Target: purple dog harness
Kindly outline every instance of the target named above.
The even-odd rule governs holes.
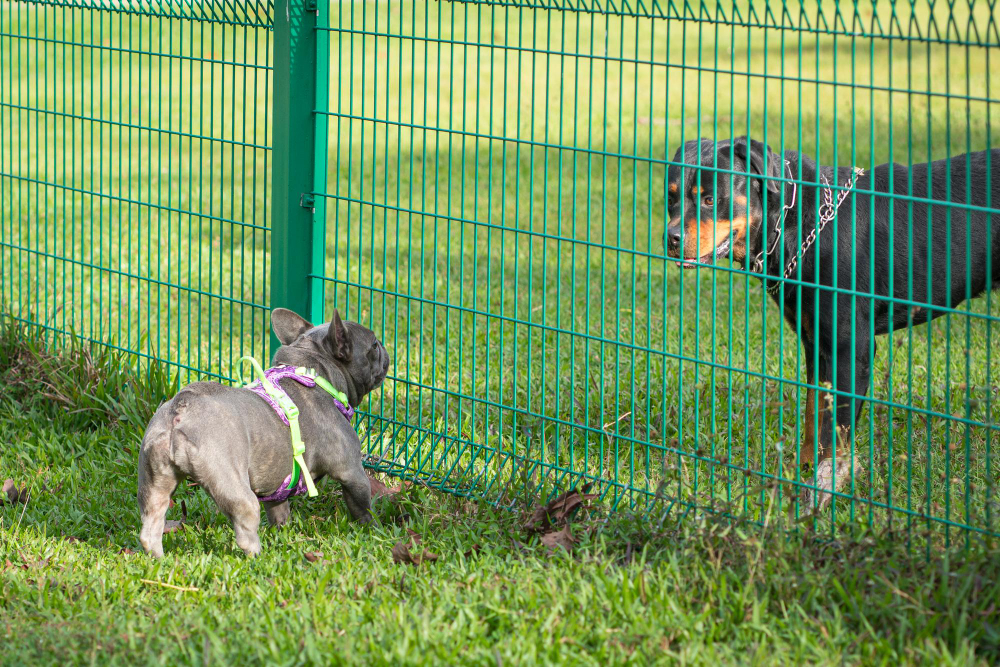
[[[347,399],[342,393],[337,391],[324,379],[309,370],[285,365],[281,365],[264,370],[264,378],[283,396],[284,402],[291,403],[290,399],[280,386],[280,380],[292,379],[306,387],[314,387],[318,384],[332,396],[336,406],[343,416],[350,422],[354,412],[352,407],[337,395]],[[281,502],[289,498],[307,493],[307,487],[304,477],[300,473],[299,465],[293,462],[293,471],[276,491],[266,496],[258,496],[259,502]],[[288,418],[276,399],[270,395],[259,379],[243,387],[258,395],[268,403],[286,426],[291,426]]]

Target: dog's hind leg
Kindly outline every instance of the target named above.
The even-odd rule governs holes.
[[[170,458],[169,447],[169,430],[157,424],[155,416],[141,444],[138,471],[138,487],[137,494],[142,524],[140,535],[140,543],[146,552],[156,558],[163,557],[162,537],[166,513],[169,506],[171,495],[184,475],[175,468]]]
[[[816,411],[817,393],[815,389],[806,388],[806,397],[805,412],[802,425],[803,435],[803,441],[799,453],[799,466],[805,466],[815,462],[819,448],[819,444],[816,439]],[[807,373],[807,384],[813,386],[816,382],[815,361],[814,356],[816,347],[811,341],[803,340]],[[818,399],[822,401],[822,393]]]
[[[249,481],[244,472],[243,477],[234,470],[225,474],[211,477],[200,481],[204,489],[213,498],[220,510],[231,522],[235,535],[237,545],[249,556],[258,556],[261,550],[258,532],[260,521],[260,503],[250,486]]]

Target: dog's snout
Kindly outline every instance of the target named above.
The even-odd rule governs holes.
[[[681,229],[679,224],[674,226],[668,226],[665,236],[665,241],[668,251],[675,252],[680,249],[681,237]]]

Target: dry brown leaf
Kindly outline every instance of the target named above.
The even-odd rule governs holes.
[[[134,555],[136,552],[128,548],[122,548],[118,553],[121,555]]]
[[[382,497],[389,496],[394,497],[408,487],[412,486],[412,482],[406,481],[402,482],[399,486],[394,487],[390,487],[369,475],[371,496],[373,500]]]
[[[576,541],[572,534],[568,525],[560,530],[544,534],[540,539],[543,544],[553,549],[558,546],[562,547],[568,551],[571,551]]]
[[[310,562],[315,562],[323,557],[323,552],[316,551],[314,552],[306,552],[304,555],[305,559]]]
[[[179,530],[183,530],[184,525],[187,521],[187,514],[186,503],[182,498],[181,503],[181,508],[182,516],[181,520],[166,520],[164,524],[163,534],[167,534],[175,532]]]
[[[556,528],[566,525],[575,513],[582,508],[588,507],[590,501],[599,495],[586,493],[593,485],[589,483],[582,487],[581,492],[574,488],[558,496],[545,505],[534,509],[525,526],[530,532],[545,533],[550,533]]]
[[[164,523],[163,534],[167,534],[182,530],[184,526],[183,521],[173,520],[166,520]]]
[[[49,565],[49,559],[40,559],[30,558],[19,552],[20,559],[22,562],[20,566],[23,570],[44,568]]]
[[[439,556],[426,550],[418,554],[416,554],[410,551],[410,544],[401,541],[395,544],[392,550],[392,554],[394,562],[418,565],[425,561],[432,562],[438,560]],[[411,538],[410,542],[415,546],[413,539],[415,536],[419,541],[419,537],[411,532]]]
[[[402,542],[397,542],[393,547],[391,551],[394,563],[415,563],[413,558],[406,543]]]

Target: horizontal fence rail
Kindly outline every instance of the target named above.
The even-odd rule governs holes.
[[[504,506],[589,482],[609,508],[646,513],[715,514],[760,523],[782,519],[825,536],[858,527],[896,531],[920,548],[975,545],[998,536],[996,386],[993,227],[1000,205],[992,198],[990,158],[970,181],[971,157],[938,172],[919,165],[990,148],[998,88],[995,2],[654,2],[530,1],[194,3],[21,1],[0,5],[0,298],[24,320],[102,341],[173,366],[186,377],[229,378],[240,355],[268,356],[267,310],[290,306],[317,322],[339,312],[374,329],[394,358],[386,384],[362,405],[357,422],[370,467]],[[742,212],[749,230],[773,241],[773,212],[786,209],[787,245],[775,244],[774,267],[707,255],[683,271],[667,249],[668,226],[690,214],[679,242],[737,243],[738,198],[762,205]],[[812,440],[829,406],[850,405],[829,455],[840,481],[828,504]],[[844,202],[789,276],[781,272],[817,223],[824,189]],[[735,157],[733,138],[749,135],[774,151],[758,175]],[[982,295],[968,287],[936,300],[934,288],[988,275]],[[670,187],[679,183],[731,194],[706,204]],[[713,148],[708,162],[676,149],[696,138]],[[807,167],[799,155],[841,172],[828,184]],[[877,319],[885,311],[898,320],[890,333]],[[898,221],[869,233],[871,219]],[[850,166],[868,174],[848,185]]]

